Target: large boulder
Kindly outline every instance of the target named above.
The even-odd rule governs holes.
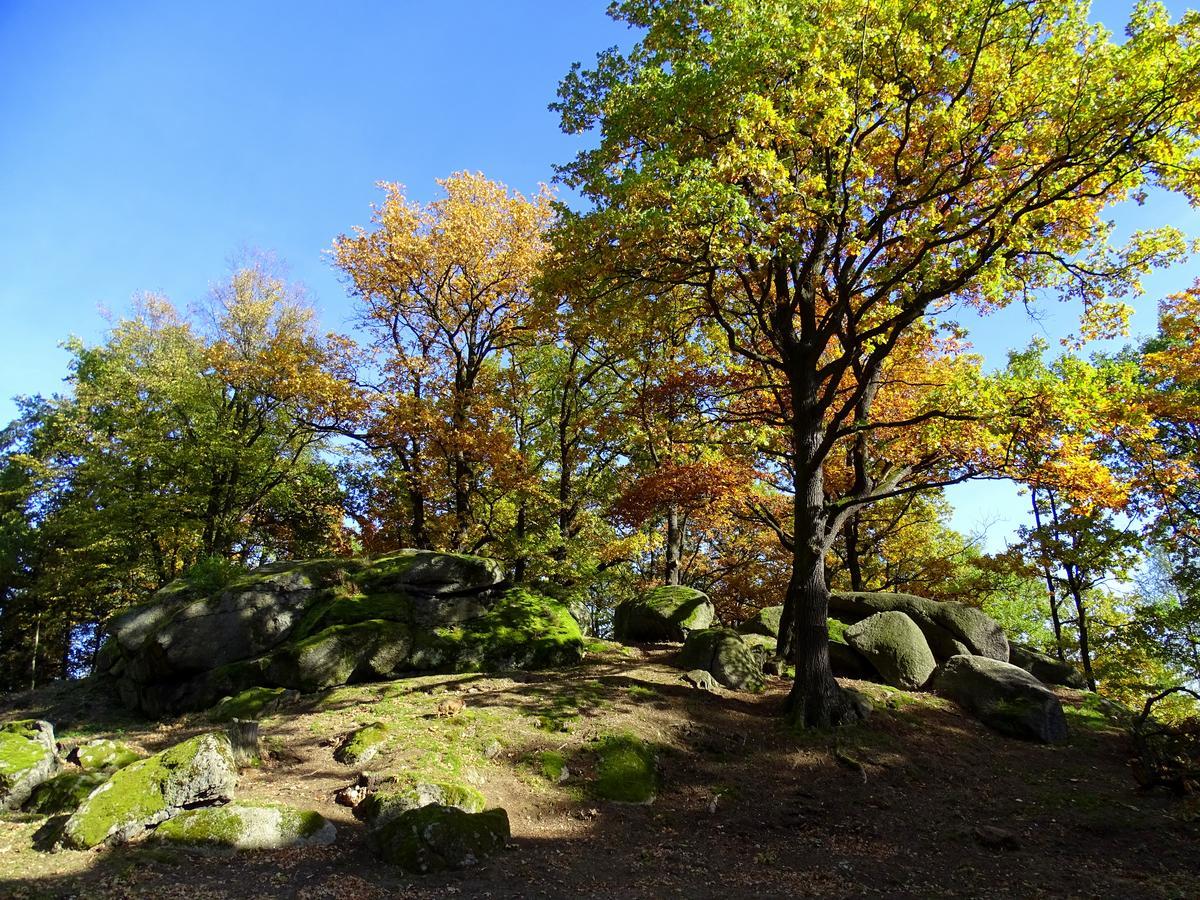
[[[229,739],[225,735],[209,733],[200,735],[118,770],[87,797],[65,823],[61,840],[63,846],[73,849],[88,849],[102,844],[123,842],[191,807],[229,801],[237,782],[237,769]]]
[[[468,813],[454,807],[432,804],[417,809],[405,811],[389,818],[368,832],[367,845],[380,859],[410,873],[421,874],[448,869],[461,869],[472,865],[503,850],[511,835],[507,811],[498,808],[477,813]]]
[[[496,561],[474,556],[407,549],[371,559],[328,559],[276,564],[251,571],[214,593],[180,580],[159,591],[150,602],[113,618],[97,669],[114,680],[124,702],[149,716],[212,707],[217,701],[258,689],[291,689],[310,692],[354,682],[391,678],[412,672],[490,670],[560,666],[579,662],[584,656],[583,634],[564,603],[530,590],[505,587],[503,569]]]
[[[710,672],[718,683],[735,690],[759,691],[763,687],[761,654],[736,631],[722,628],[711,628],[690,633],[678,657],[677,665],[686,670],[700,669]]]
[[[62,765],[57,754],[53,727],[48,721],[20,720],[0,726],[0,810],[16,809],[26,802],[35,788],[56,774]]]
[[[187,810],[160,824],[153,833],[153,841],[206,850],[254,850],[279,849],[332,843],[336,837],[336,827],[319,813],[274,803],[240,801],[221,806]]]
[[[981,610],[955,602],[939,602],[911,595],[898,593],[838,592],[830,597],[830,615],[850,624],[881,612],[898,611],[907,615],[921,630],[929,647],[939,661],[955,655],[973,654],[1003,661],[1008,661],[1008,642],[1001,626]]]
[[[650,642],[665,641],[683,642],[691,632],[708,628],[715,620],[715,608],[706,594],[692,588],[680,586],[663,586],[649,591],[636,598],[619,603],[614,612],[614,635],[618,641]]]
[[[885,683],[901,689],[914,690],[923,686],[938,665],[920,628],[904,612],[890,611],[876,614],[846,628],[844,634],[846,643],[865,658],[882,677]]]
[[[1029,647],[1017,644],[1010,644],[1010,653],[1009,662],[1025,670],[1043,683],[1065,686],[1080,690],[1087,690],[1087,679],[1072,665]]]
[[[960,655],[951,658],[944,663],[931,682],[933,689],[957,703],[990,727],[1009,735],[1051,743],[1065,739],[1067,735],[1066,720],[1058,697],[1028,672],[1012,664],[979,656]]]

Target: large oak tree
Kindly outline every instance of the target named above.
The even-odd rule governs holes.
[[[826,482],[824,467],[836,447],[863,431],[909,424],[884,421],[871,404],[878,374],[911,328],[962,303],[989,310],[1044,291],[1080,299],[1093,327],[1108,327],[1122,310],[1108,300],[1136,289],[1140,274],[1178,254],[1181,238],[1170,231],[1139,234],[1125,247],[1113,247],[1103,211],[1154,186],[1197,196],[1197,89],[1200,85],[1200,16],[1190,13],[1174,24],[1159,5],[1138,5],[1121,44],[1088,21],[1087,3],[1025,0],[623,0],[611,12],[642,32],[632,50],[604,52],[590,71],[577,66],[560,85],[558,109],[568,133],[595,132],[595,143],[560,170],[563,181],[591,202],[585,212],[564,212],[556,238],[560,262],[574,284],[587,283],[595,315],[613,313],[608,296],[627,296],[632,283],[649,304],[665,290],[689,290],[699,310],[724,330],[731,350],[787,384],[791,412],[786,428],[794,492],[792,602],[797,673],[790,709],[800,724],[837,723],[854,715],[830,671],[827,654],[825,555],[844,520],[866,502],[930,486],[903,465],[839,492]],[[915,411],[912,423],[970,415],[969,399]],[[948,479],[971,474],[966,461]]]

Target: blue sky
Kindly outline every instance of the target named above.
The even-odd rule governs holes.
[[[74,2],[0,0],[0,422],[13,417],[13,395],[58,391],[68,358],[56,345],[71,333],[95,342],[106,329],[102,308],[121,314],[139,291],[161,292],[181,305],[202,298],[241,247],[274,251],[309,289],[326,329],[346,329],[353,309],[323,253],[336,235],[368,220],[378,180],[401,181],[418,200],[434,195],[434,179],[462,169],[480,170],[527,193],[552,177],[552,164],[569,158],[577,144],[558,132],[556,117],[545,109],[569,64],[629,38],[629,32],[604,16],[607,0],[448,0],[430,5],[405,0],[366,2]],[[955,488],[956,526],[969,531],[992,522],[988,544],[999,547],[1024,514],[1023,502],[1006,483]],[[1038,326],[1014,308],[972,326],[976,344],[994,364],[1039,331],[1054,339],[1073,324],[1073,311],[1063,307]],[[1123,232],[1171,221],[1200,236],[1200,220],[1183,202],[1155,196],[1145,207],[1120,213]],[[1192,264],[1153,277],[1134,329],[1151,330],[1155,299],[1192,282]],[[1112,0],[1096,5],[1093,17],[1120,32],[1130,3]]]

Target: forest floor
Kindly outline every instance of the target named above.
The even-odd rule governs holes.
[[[698,692],[680,681],[668,648],[621,648],[614,645],[575,669],[500,677],[488,675],[432,676],[348,687],[308,697],[262,722],[268,759],[244,773],[236,796],[279,801],[320,811],[338,826],[332,846],[220,856],[142,845],[98,852],[39,852],[31,846],[41,820],[14,813],[0,817],[0,897],[174,898],[482,898],[981,897],[1195,897],[1200,895],[1200,833],[1178,798],[1139,791],[1129,771],[1127,738],[1075,692],[1061,692],[1071,729],[1069,741],[1052,747],[1023,742],[992,733],[942,699],[851,681],[875,699],[876,711],[866,725],[832,732],[789,733],[779,717],[790,682],[774,679],[762,695]],[[409,877],[374,859],[364,844],[364,827],[332,797],[357,774],[331,758],[336,741],[353,726],[387,720],[398,726],[399,739],[368,767],[375,772],[415,772],[477,783],[491,805],[507,808],[514,836],[507,851],[466,871]],[[199,714],[157,725],[124,716],[95,686],[62,685],[11,699],[0,707],[0,720],[35,716],[53,721],[64,745],[95,736],[118,737],[152,752],[213,726]],[[587,749],[598,736],[631,731],[658,747],[662,783],[655,803],[636,806],[597,801],[588,796]],[[448,719],[434,715],[448,691],[466,700],[466,710]],[[561,782],[546,776],[552,754],[564,756],[572,776]]]

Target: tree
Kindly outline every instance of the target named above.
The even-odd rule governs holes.
[[[652,303],[655,290],[687,288],[700,312],[723,328],[732,351],[777,376],[787,386],[789,466],[793,474],[793,566],[786,597],[795,601],[796,680],[789,707],[797,723],[834,724],[854,715],[828,667],[824,557],[846,518],[866,502],[929,487],[904,466],[863,489],[831,493],[824,468],[838,443],[866,430],[969,416],[974,410],[946,405],[922,409],[904,421],[878,421],[871,411],[875,377],[912,327],[961,303],[987,310],[1042,290],[1059,290],[1082,299],[1093,332],[1122,319],[1118,298],[1135,287],[1141,272],[1178,254],[1182,240],[1171,231],[1142,234],[1119,251],[1111,246],[1102,211],[1152,184],[1196,196],[1196,103],[1200,72],[1200,18],[1190,12],[1175,25],[1158,6],[1138,5],[1122,45],[1088,23],[1086,3],[926,0],[902,5],[776,0],[629,0],[613,4],[612,15],[644,30],[631,52],[606,51],[591,71],[575,67],[561,84],[556,108],[570,134],[599,128],[597,143],[561,168],[561,178],[593,204],[579,214],[565,211],[555,237],[560,265],[593,271],[596,298],[635,282]],[[941,481],[972,475],[972,460],[962,466]]]
[[[481,520],[477,496],[489,472],[504,471],[511,449],[492,426],[498,357],[514,347],[532,304],[531,287],[545,251],[543,233],[552,213],[546,191],[530,200],[479,174],[461,172],[439,182],[446,195],[424,207],[409,202],[398,184],[383,184],[385,200],[374,212],[374,230],[359,229],[334,241],[334,261],[348,277],[352,293],[362,301],[363,324],[381,358],[379,379],[369,387],[373,405],[358,435],[402,472],[402,495],[409,505],[408,542],[421,548],[443,543],[453,549],[478,550],[496,537]],[[443,537],[430,532],[435,518],[447,533]],[[437,516],[444,495],[447,499],[445,515]]]

